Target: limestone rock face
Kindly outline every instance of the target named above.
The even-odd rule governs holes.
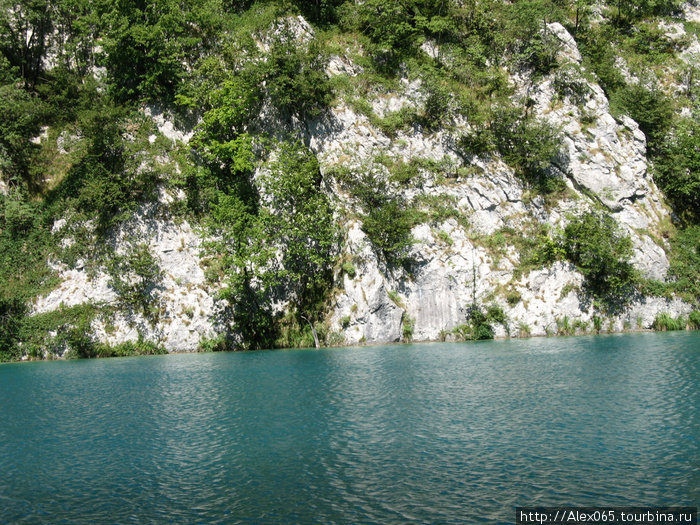
[[[111,284],[112,278],[104,267],[88,269],[84,262],[80,262],[72,269],[63,264],[53,264],[63,282],[48,295],[38,300],[34,306],[35,314],[85,303],[117,307],[116,313],[108,319],[97,318],[93,323],[94,334],[97,340],[111,344],[134,341],[140,337],[160,344],[171,352],[196,350],[202,338],[216,336],[218,305],[215,299],[217,289],[207,282],[201,265],[202,239],[185,220],[179,223],[157,217],[159,202],[144,207],[115,234],[111,241],[115,253],[122,255],[136,243],[144,243],[160,270],[161,277],[154,285],[151,296],[155,312],[151,316],[122,307],[118,296]]]
[[[562,323],[577,323],[581,330],[591,330],[594,310],[581,292],[583,277],[571,264],[561,262],[517,277],[514,273],[519,257],[514,249],[498,258],[473,237],[492,235],[507,226],[516,230],[528,219],[558,227],[566,224],[569,215],[603,204],[632,238],[635,250],[632,262],[649,278],[664,279],[669,266],[664,250],[642,231],[654,230],[667,216],[658,192],[647,172],[646,139],[636,123],[628,117],[612,118],[603,89],[579,77],[585,96],[582,100],[556,93],[557,78],[553,75],[533,85],[528,79],[515,78],[519,96],[531,98],[538,116],[561,129],[563,140],[557,164],[570,189],[571,198],[561,200],[553,210],[538,199],[525,199],[525,189],[508,167],[497,161],[472,160],[478,175],[456,179],[446,185],[430,175],[420,187],[405,191],[407,196],[426,195],[449,197],[470,224],[467,230],[453,219],[437,225],[417,225],[412,232],[416,241],[411,256],[417,265],[410,277],[385,272],[377,254],[372,251],[357,223],[352,224],[345,254],[362,261],[353,280],[346,275],[331,318],[332,327],[344,333],[346,343],[400,341],[405,322],[413,323],[413,340],[435,340],[445,338],[453,328],[465,322],[466,308],[475,298],[480,305],[492,302],[504,308],[509,320],[505,327],[496,327],[498,335],[525,333],[535,335],[555,334]],[[309,143],[327,170],[336,165],[368,166],[377,150],[399,158],[423,158],[461,163],[454,141],[459,131],[424,134],[419,129],[401,133],[393,140],[371,125],[366,117],[343,105],[309,127]],[[658,312],[667,311],[677,315],[690,309],[682,303],[651,300],[633,305],[626,314],[611,319],[603,329],[648,328]],[[421,105],[420,85],[403,82],[404,92],[374,103],[376,113]],[[575,42],[563,26],[551,23],[548,28],[561,43],[560,58],[580,68],[581,57]],[[504,301],[503,292],[505,282],[511,289],[511,302]]]
[[[517,97],[529,99],[535,115],[560,129],[562,138],[556,166],[569,191],[553,205],[527,190],[509,167],[497,158],[465,157],[457,141],[470,127],[457,116],[445,129],[428,132],[415,125],[389,136],[344,101],[300,128],[276,130],[282,133],[296,133],[318,157],[325,189],[348,222],[342,225],[345,237],[340,258],[352,262],[354,273],[338,271],[327,322],[346,344],[395,342],[408,338],[421,341],[447,339],[454,328],[465,323],[468,304],[500,305],[509,320],[496,328],[498,335],[546,335],[575,324],[580,331],[592,330],[595,311],[582,292],[583,276],[570,263],[558,262],[542,269],[519,271],[521,255],[507,236],[535,236],[540,226],[564,227],[572,215],[603,205],[634,242],[633,264],[650,278],[665,279],[669,265],[664,246],[651,236],[668,217],[659,193],[647,172],[646,141],[636,122],[628,117],[613,118],[603,89],[581,76],[581,57],[575,41],[561,24],[548,24],[548,29],[560,43],[560,60],[568,66],[536,82],[512,75]],[[53,261],[63,283],[35,304],[36,314],[87,302],[117,306],[115,315],[109,320],[97,319],[93,325],[95,338],[112,344],[143,337],[158,342],[170,351],[195,350],[203,338],[211,338],[226,328],[225,304],[217,299],[218,286],[206,280],[201,264],[204,238],[186,221],[177,222],[157,212],[160,205],[180,196],[161,195],[161,202],[143,207],[112,239],[115,253],[124,253],[133,243],[145,243],[162,273],[151,294],[158,314],[151,317],[123,310],[105,269],[89,270],[80,265],[71,268]],[[405,162],[417,159],[431,162],[440,168],[422,171],[414,184],[390,187],[409,202],[425,196],[449,204],[459,216],[420,224],[412,230],[411,271],[389,267],[362,230],[362,209],[331,175],[338,167],[361,171],[384,169],[375,161],[378,154]],[[621,314],[607,319],[603,329],[649,328],[657,313],[686,314],[691,308],[680,301],[643,297]],[[379,117],[407,108],[421,109],[426,99],[420,82],[403,79],[397,92],[379,95],[370,103]],[[152,107],[145,111],[156,123],[161,135],[186,144],[192,132],[180,130],[164,111]],[[361,69],[345,56],[332,56],[325,72],[330,75],[356,75]],[[296,41],[307,42],[314,30],[302,19],[288,19],[286,29]],[[437,45],[424,44],[426,54],[439,54]],[[578,86],[573,94],[560,86]]]

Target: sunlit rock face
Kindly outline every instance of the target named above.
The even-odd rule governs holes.
[[[603,206],[632,239],[634,250],[633,263],[645,277],[664,280],[669,266],[664,247],[651,236],[669,216],[648,171],[645,136],[630,117],[613,118],[603,89],[580,75],[581,56],[574,40],[561,24],[550,24],[547,29],[561,42],[559,59],[569,66],[539,80],[511,75],[517,97],[529,99],[532,112],[562,131],[556,169],[569,190],[553,204],[527,190],[510,168],[498,158],[465,158],[457,139],[469,129],[469,124],[457,118],[443,129],[427,131],[416,125],[389,136],[343,101],[306,123],[283,123],[272,112],[255,125],[269,128],[270,133],[294,134],[318,156],[325,190],[331,197],[340,217],[353,217],[342,224],[344,240],[338,258],[353,263],[353,275],[337,270],[326,322],[345,344],[394,342],[409,339],[422,341],[450,339],[452,330],[465,322],[466,307],[474,302],[501,306],[508,321],[495,327],[497,336],[540,335],[555,333],[564,318],[584,331],[592,328],[595,310],[582,291],[583,277],[570,263],[556,262],[548,267],[518,272],[521,254],[507,242],[494,248],[493,236],[507,230],[512,235],[532,236],[536,225],[563,228],[573,215]],[[231,328],[231,309],[217,297],[222,285],[204,278],[205,237],[187,222],[170,220],[159,208],[185,196],[162,192],[159,201],[143,207],[109,240],[115,253],[123,253],[136,243],[145,244],[160,269],[160,278],[151,291],[157,316],[120,309],[108,323],[97,318],[92,327],[96,339],[112,344],[144,338],[159,343],[171,352],[196,350],[201,342]],[[370,242],[362,227],[360,206],[332,175],[338,169],[383,171],[376,160],[379,155],[407,163],[413,160],[430,161],[439,169],[423,169],[410,186],[388,185],[408,201],[424,196],[448,203],[460,216],[419,224],[412,229],[411,270],[389,266]],[[33,306],[36,314],[87,302],[118,304],[107,273],[51,261],[63,282]],[[691,308],[678,300],[640,298],[623,312],[607,318],[603,329],[649,328],[658,312],[687,313]],[[421,108],[425,101],[420,81],[400,80],[400,90],[378,96],[370,103],[380,117],[405,108]],[[186,144],[193,135],[193,129],[180,129],[166,111],[153,107],[144,110],[165,138]],[[330,57],[327,75],[355,75],[361,69],[345,56]],[[312,38],[313,29],[300,17],[286,20],[293,36],[302,43]],[[576,96],[561,92],[561,83],[580,86]],[[686,18],[696,16],[697,8],[689,7]],[[425,52],[438,53],[432,42]]]

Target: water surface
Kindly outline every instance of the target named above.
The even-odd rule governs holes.
[[[233,523],[314,522],[318,523],[513,522],[515,506],[554,505],[700,505],[700,333],[669,333],[314,350],[161,356],[87,361],[20,363],[0,366],[0,523]]]

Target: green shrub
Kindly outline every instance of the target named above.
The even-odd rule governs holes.
[[[688,319],[688,325],[690,329],[695,330],[700,330],[700,311],[696,310],[694,310],[689,314]]]
[[[570,322],[568,316],[565,315],[563,318],[556,317],[557,333],[559,335],[574,335],[575,329]]]
[[[700,111],[695,110],[694,117],[681,122],[666,138],[660,149],[659,153],[654,160],[654,180],[672,204],[677,214],[688,222],[696,222],[700,217]]]
[[[567,259],[574,263],[585,278],[584,287],[588,293],[598,300],[605,310],[617,310],[629,301],[639,280],[638,273],[629,261],[632,255],[632,244],[630,239],[622,233],[614,219],[608,215],[592,212],[588,212],[570,221],[564,230],[561,242]]]
[[[400,199],[387,197],[378,207],[371,208],[363,220],[362,229],[367,235],[375,248],[392,264],[401,264],[405,261],[409,251],[413,244],[414,240],[411,234],[411,230],[416,223],[416,217],[412,209],[408,208]]]
[[[159,286],[162,278],[162,272],[155,257],[151,254],[148,245],[144,243],[140,243],[130,249],[127,254],[123,255],[112,254],[107,266],[107,272],[110,276],[109,285],[114,290],[123,306],[152,318],[156,315],[154,300],[155,292]]]
[[[403,308],[403,303],[400,296],[398,292],[394,290],[388,290],[387,294],[390,300],[395,304],[401,308]]]
[[[30,93],[18,87],[14,84],[0,86],[0,173],[5,181],[29,182],[30,168],[34,157],[40,148],[29,140],[39,133],[40,125],[46,109],[40,101],[34,100]]]
[[[512,307],[519,303],[521,301],[522,297],[520,293],[518,291],[514,290],[510,290],[506,295],[506,300],[508,304]]]
[[[577,106],[583,106],[592,92],[588,83],[583,76],[579,66],[572,64],[568,64],[562,67],[556,72],[553,83],[553,86],[558,95],[563,98],[568,96]]]
[[[415,320],[409,316],[405,315],[402,321],[402,338],[403,342],[409,342],[412,340],[415,326]]]
[[[19,348],[17,344],[20,338],[22,323],[24,317],[27,312],[27,307],[23,302],[16,298],[7,299],[0,297],[0,361],[7,361],[19,359],[21,357]]]
[[[669,282],[663,283],[652,281],[646,281],[644,292],[651,295],[669,297],[674,293],[686,301],[698,305],[700,301],[700,225],[692,225],[680,230],[676,231],[670,240],[671,249],[668,255],[670,265],[668,273]]]
[[[653,322],[652,327],[657,331],[667,331],[684,330],[686,327],[686,319],[682,316],[675,318],[671,317],[668,313],[661,313],[656,316]]]
[[[602,326],[603,320],[600,316],[594,315],[592,319],[594,329],[596,333],[600,333],[602,329]]]
[[[351,278],[355,278],[356,274],[356,269],[354,265],[350,262],[344,262],[342,266],[342,270]]]
[[[495,147],[507,164],[513,168],[521,179],[538,192],[545,194],[561,191],[565,186],[563,178],[553,166],[561,144],[560,130],[545,121],[537,119],[529,113],[518,107],[505,105],[497,108],[493,113],[489,132]]]
[[[611,107],[614,112],[627,114],[639,124],[640,128],[646,135],[648,151],[653,155],[657,154],[660,150],[664,139],[672,121],[673,111],[673,106],[669,98],[658,88],[648,88],[641,84],[633,84],[617,90],[611,100]]]
[[[298,44],[293,37],[289,36],[275,42],[265,63],[263,76],[266,88],[274,104],[284,112],[297,116],[301,119],[311,118],[317,115],[331,103],[332,95],[329,81],[325,71],[325,60],[317,46],[313,43],[306,49]]]
[[[228,339],[225,334],[220,334],[212,338],[203,338],[199,341],[197,352],[207,353],[226,351],[230,349],[230,344]]]
[[[519,336],[522,337],[530,337],[531,333],[531,329],[529,325],[528,324],[521,321],[521,322],[518,323],[518,328]]]
[[[476,304],[473,304],[467,307],[466,323],[458,326],[453,329],[452,333],[462,340],[485,340],[494,338],[493,322],[501,324],[507,329],[507,318],[501,307],[494,305],[489,305],[484,313],[481,307]]]

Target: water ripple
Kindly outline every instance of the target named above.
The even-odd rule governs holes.
[[[700,501],[700,336],[683,333],[502,341],[479,344],[431,344],[334,350],[159,356],[147,358],[2,365],[0,373],[0,522],[21,523],[494,523],[511,522],[515,505],[698,505]]]

